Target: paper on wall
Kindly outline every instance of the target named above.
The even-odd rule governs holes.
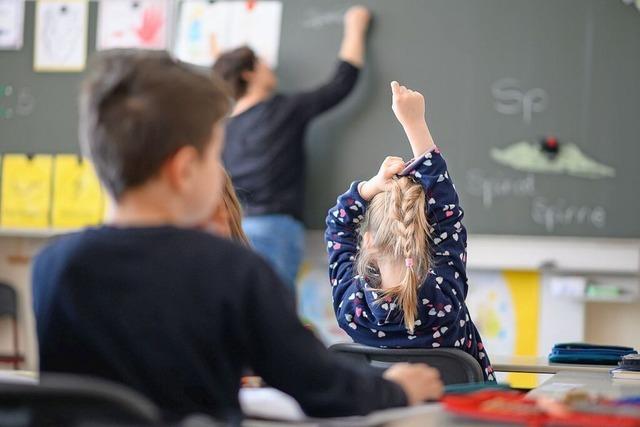
[[[248,2],[226,1],[211,2],[200,0],[189,0],[182,3],[178,25],[175,53],[177,57],[183,61],[203,66],[210,66],[215,60],[219,53],[245,45],[250,47],[273,68],[277,66],[281,24],[282,4],[278,1],[260,1],[253,3]]]
[[[35,43],[34,52],[34,71],[80,71],[84,69],[86,61],[88,4],[86,0],[38,0],[36,8]]]
[[[167,48],[168,28],[170,13],[170,4],[168,0],[102,0],[99,5],[96,50],[100,50],[116,48],[130,48],[163,49]]]
[[[76,155],[56,155],[55,162],[53,184],[52,227],[71,228],[96,225],[102,222],[104,205],[102,189],[92,164],[89,160],[81,158]]]
[[[16,228],[48,228],[50,208],[52,157],[48,155],[38,155],[31,157],[20,154],[9,154],[3,156],[2,165],[2,187],[1,197],[2,201],[0,213],[0,223],[3,227]]]
[[[13,50],[18,50],[22,48],[23,40],[24,6],[24,0],[0,0],[0,49]]]

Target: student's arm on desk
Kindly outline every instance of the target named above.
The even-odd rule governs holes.
[[[384,379],[379,370],[350,363],[328,352],[317,338],[301,324],[297,316],[292,295],[268,267],[255,265],[253,276],[256,280],[250,287],[244,310],[248,336],[246,341],[251,367],[270,385],[294,397],[307,415],[316,417],[362,415],[380,409],[404,406],[408,403],[404,391],[398,384]]]

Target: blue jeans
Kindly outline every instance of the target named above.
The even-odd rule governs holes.
[[[299,268],[302,262],[304,253],[304,227],[301,222],[288,215],[278,214],[251,216],[243,218],[243,228],[254,249],[268,261],[284,282],[295,294],[295,283]]]

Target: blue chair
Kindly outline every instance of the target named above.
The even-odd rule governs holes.
[[[484,382],[481,365],[469,354],[459,349],[453,348],[442,348],[426,349],[420,348],[386,349],[366,346],[355,343],[339,343],[331,346],[329,350],[362,363],[368,363],[373,366],[386,369],[395,363],[405,362],[410,363],[424,363],[438,370],[445,385]]]

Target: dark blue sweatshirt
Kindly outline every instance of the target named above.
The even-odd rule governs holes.
[[[194,412],[207,413],[219,418],[234,419],[240,416],[238,393],[242,368],[250,367],[271,385],[295,397],[309,416],[337,416],[366,413],[376,409],[406,405],[406,398],[400,386],[385,380],[373,368],[353,366],[335,357],[298,321],[292,295],[259,256],[244,248],[202,232],[171,227],[121,228],[106,226],[61,238],[45,249],[36,259],[33,274],[33,291],[41,370],[92,375],[123,383],[137,390],[157,403],[170,420]]]
[[[227,123],[223,156],[224,164],[232,179],[233,183],[247,215],[285,214],[302,221],[304,200],[305,154],[304,145],[306,129],[314,118],[336,105],[348,95],[356,84],[360,69],[344,61],[339,61],[334,74],[327,83],[313,90],[287,95],[278,94],[231,118]]]
[[[349,191],[339,197],[337,205],[330,209],[326,221],[327,227],[325,236],[329,255],[329,273],[333,291],[333,302],[338,323],[356,342],[375,347],[417,348],[431,348],[444,347],[459,348],[471,354],[481,365],[485,380],[495,380],[487,353],[465,303],[468,289],[466,270],[466,250],[467,234],[463,223],[463,211],[444,159],[437,150],[426,153],[410,175],[423,186],[426,199],[426,212],[431,234],[430,246],[433,250],[431,256],[433,262],[429,271],[418,291],[418,316],[415,329],[412,333],[406,329],[401,308],[393,301],[380,301],[378,294],[379,290],[369,285],[367,279],[356,275],[355,266],[358,243],[358,226],[364,218],[368,203],[359,195],[357,188],[358,182],[353,183]]]

